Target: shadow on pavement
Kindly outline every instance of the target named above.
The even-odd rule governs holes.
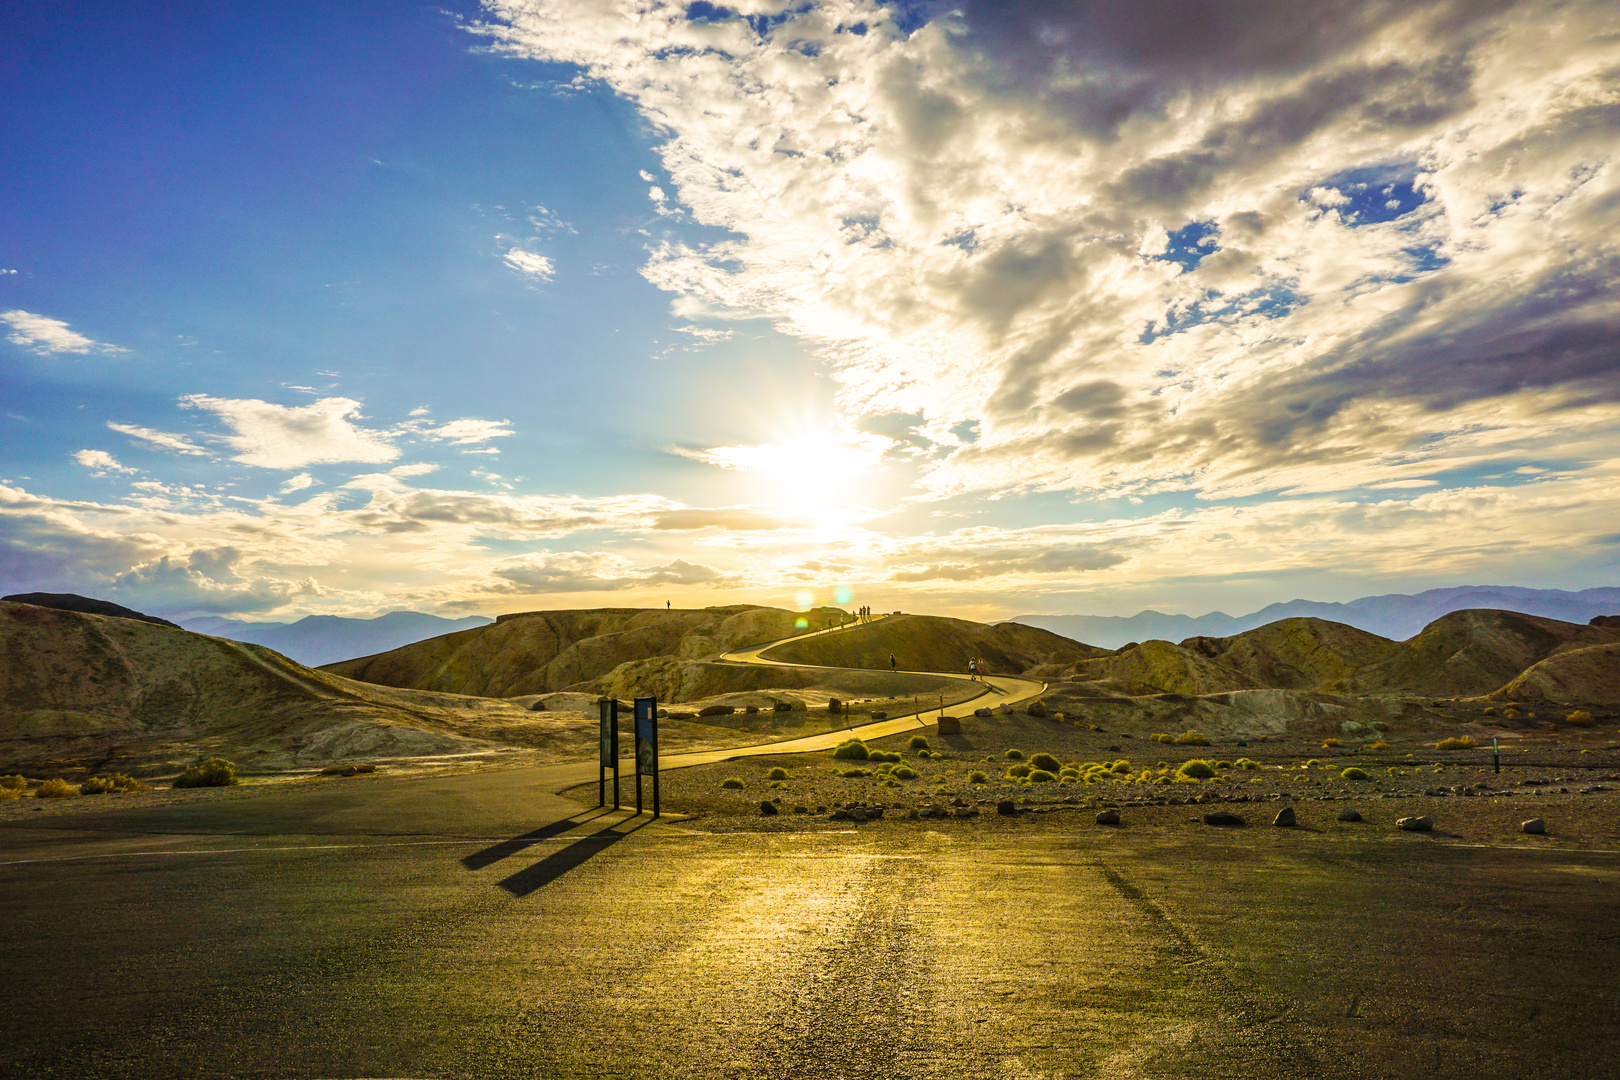
[[[518,897],[527,896],[579,866],[611,845],[631,835],[651,822],[652,818],[641,818],[627,828],[621,829],[612,826],[593,834],[582,837],[531,866],[499,882],[499,887]]]
[[[544,826],[533,831],[497,844],[461,859],[462,864],[469,870],[479,870],[523,850],[535,842],[557,836],[595,820],[611,812],[603,807],[595,810],[579,813]]]

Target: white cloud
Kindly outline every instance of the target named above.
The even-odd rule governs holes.
[[[106,475],[112,473],[120,473],[129,474],[138,471],[120,464],[109,452],[92,449],[83,449],[72,454],[73,459],[80,465],[92,470],[98,475]]]
[[[386,433],[360,428],[351,422],[361,408],[360,402],[342,397],[323,398],[307,406],[287,407],[255,399],[224,399],[195,393],[181,398],[181,406],[209,411],[220,417],[236,434],[222,439],[237,452],[233,459],[252,466],[274,469],[296,469],[313,464],[343,462],[380,463],[394,460],[401,452],[389,442]]]
[[[8,341],[41,353],[56,353],[123,352],[117,347],[97,342],[71,329],[66,322],[17,309],[0,313],[0,319],[11,325],[12,331],[8,336]]]
[[[281,493],[290,493],[307,489],[316,483],[310,473],[305,472],[290,478],[282,483],[280,489]]]
[[[822,350],[848,414],[920,413],[923,434],[977,424],[975,440],[941,440],[926,486],[934,495],[1029,488],[1123,495],[1190,489],[1214,497],[1392,481],[1443,445],[1458,469],[1538,445],[1553,448],[1566,418],[1612,432],[1620,422],[1620,171],[1613,136],[1615,7],[1598,2],[1468,5],[1442,0],[1376,7],[1219,0],[1171,19],[1165,7],[1109,0],[1078,6],[1011,0],[901,28],[890,5],[854,0],[797,5],[762,25],[733,15],[688,20],[681,5],[626,7],[587,0],[494,0],[491,33],[515,54],[572,64],[632,102],[666,139],[659,150],[666,179],[643,176],[724,240],[659,240],[644,271],[682,314],[764,315]]]
[[[514,247],[507,251],[502,260],[509,266],[523,273],[545,281],[551,280],[554,275],[554,263],[549,257]]]
[[[211,452],[182,435],[163,432],[140,426],[108,422],[107,428],[153,446],[195,456],[206,456]]]
[[[729,340],[735,336],[735,331],[731,330],[693,325],[684,325],[675,327],[678,332],[690,335],[706,343],[716,343]]]
[[[492,439],[510,436],[514,434],[510,427],[510,420],[492,421],[467,419],[453,421],[431,430],[430,434],[459,445],[469,445],[486,442]]]

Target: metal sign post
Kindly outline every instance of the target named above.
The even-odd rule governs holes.
[[[647,697],[634,699],[636,770],[637,814],[642,812],[642,776],[650,776],[652,780],[653,806],[653,817],[660,817],[661,809],[658,764],[657,731],[657,698]]]
[[[611,698],[599,699],[600,737],[599,764],[599,806],[605,806],[605,773],[610,767],[614,776],[614,810],[620,809],[620,778],[618,728],[618,701]]]
[[[1500,774],[1500,760],[1498,742],[1497,738],[1493,738],[1493,766],[1495,774]]]

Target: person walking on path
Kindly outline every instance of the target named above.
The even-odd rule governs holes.
[[[893,673],[896,669],[896,658],[892,653],[889,658],[890,668]]]

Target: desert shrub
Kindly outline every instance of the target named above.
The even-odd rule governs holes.
[[[862,778],[871,777],[874,773],[870,770],[858,767],[853,767],[842,770],[839,775],[846,778]]]
[[[1380,751],[1388,748],[1387,742],[1381,739],[1363,745],[1363,750],[1374,751]]]
[[[876,762],[885,762],[897,764],[904,760],[902,755],[898,752],[869,749],[868,754],[868,760]]]
[[[1178,777],[1195,780],[1207,779],[1215,775],[1215,770],[1208,761],[1197,759],[1191,759],[1181,765],[1177,772]]]
[[[0,801],[11,801],[19,799],[26,794],[26,789],[16,788],[0,787]]]
[[[1228,771],[1235,767],[1232,762],[1222,760],[1215,763],[1215,768],[1222,771]]]
[[[1443,739],[1436,743],[1436,750],[1474,749],[1477,745],[1475,740],[1469,736],[1451,737]]]
[[[773,767],[767,774],[766,779],[774,781],[786,780],[788,777],[786,770],[781,767]]]
[[[19,774],[7,774],[0,777],[0,788],[18,790],[26,789],[27,785],[27,781],[25,777]]]
[[[1072,781],[1077,781],[1081,778],[1081,774],[1078,770],[1071,767],[1066,767],[1059,771],[1060,779]]]
[[[1033,783],[1042,783],[1053,782],[1057,780],[1057,776],[1051,772],[1043,769],[1034,769],[1028,773],[1027,779]]]
[[[36,798],[60,798],[77,796],[79,792],[78,788],[64,780],[55,778],[44,781],[34,792]]]
[[[1302,773],[1301,774],[1297,774],[1292,778],[1294,782],[1303,783],[1307,783],[1311,782],[1311,777]]]
[[[913,780],[917,779],[919,775],[917,771],[905,765],[899,765],[894,768],[890,774],[893,778],[900,780]]]
[[[769,786],[771,789],[782,790],[787,790],[788,786],[786,782],[778,780],[771,782]]]
[[[1121,759],[1112,763],[1109,771],[1116,774],[1129,774],[1132,770],[1131,764],[1128,760]]]
[[[1008,768],[1006,775],[1010,778],[1021,779],[1029,776],[1032,770],[1032,766],[1025,764],[1017,764]]]
[[[210,757],[187,768],[172,784],[177,788],[187,788],[217,786],[229,786],[239,783],[234,763],[218,757]]]
[[[1172,741],[1178,745],[1190,745],[1203,746],[1210,745],[1207,737],[1197,731],[1189,729],[1189,730],[1175,737]]]
[[[913,735],[908,741],[908,748],[913,749],[928,749],[930,745],[928,737],[920,735]]]
[[[79,787],[79,793],[85,796],[105,793],[115,790],[110,778],[98,776],[93,776],[82,782]]]
[[[1574,710],[1565,718],[1567,723],[1581,727],[1592,727],[1595,723],[1594,719],[1590,713],[1583,710]]]
[[[322,769],[320,775],[350,777],[361,774],[376,773],[377,767],[374,763],[345,763],[331,765]]]
[[[1025,755],[1021,750],[1014,748],[1010,748],[1005,751],[1004,758],[1011,760],[1023,760]]]
[[[1030,767],[1054,773],[1060,772],[1063,766],[1052,754],[1042,752],[1034,755],[1028,759]]]
[[[966,781],[971,784],[988,784],[988,777],[986,772],[976,770],[969,773]]]
[[[737,790],[743,789],[745,785],[742,779],[737,777],[728,777],[722,781],[720,785],[722,789]]]
[[[1174,740],[1169,734],[1157,733],[1150,736],[1153,742],[1164,744],[1171,744]]]
[[[1487,707],[1482,710],[1482,714],[1485,715],[1492,716],[1497,715],[1497,710],[1493,707]]]
[[[850,738],[838,744],[835,748],[832,755],[835,759],[850,760],[868,760],[872,753],[860,738]]]
[[[1305,768],[1319,768],[1322,764],[1320,760],[1312,758],[1306,761],[1304,765]]]
[[[1330,737],[1323,740],[1321,745],[1325,748],[1335,748],[1340,746],[1340,740],[1334,737]]]
[[[1386,771],[1389,775],[1400,776],[1406,776],[1405,772],[1397,766],[1391,766],[1386,769]]]
[[[1342,779],[1354,781],[1364,781],[1369,779],[1368,774],[1362,769],[1355,767],[1350,767],[1343,770],[1340,775]]]

